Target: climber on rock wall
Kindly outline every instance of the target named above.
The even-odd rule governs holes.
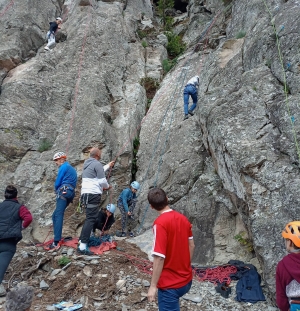
[[[199,76],[195,76],[189,80],[186,85],[184,89],[183,95],[184,97],[184,111],[185,117],[184,115],[184,120],[188,119],[188,118],[189,113],[192,117],[194,114],[193,112],[196,107],[198,98],[197,97],[198,90],[199,84]],[[192,105],[189,110],[189,96],[191,96],[193,101],[193,105]]]
[[[48,51],[49,51],[51,47],[55,44],[55,34],[57,30],[61,28],[60,25],[62,23],[62,19],[59,17],[57,17],[55,21],[49,23],[50,25],[49,31],[47,33],[47,38],[48,42],[44,49]]]

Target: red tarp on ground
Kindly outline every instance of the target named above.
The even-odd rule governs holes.
[[[117,243],[114,241],[112,242],[104,242],[99,246],[93,246],[88,248],[93,252],[93,253],[97,255],[101,255],[102,253],[111,250],[109,249],[114,249],[117,247]],[[60,243],[60,247],[63,246],[71,247],[77,249],[78,242],[78,238],[71,238],[73,239],[62,240]],[[53,239],[49,241],[44,243],[45,244],[40,244],[47,250],[49,250],[49,245],[51,245],[53,241]]]

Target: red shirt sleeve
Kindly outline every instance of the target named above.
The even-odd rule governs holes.
[[[165,258],[166,257],[167,243],[167,234],[166,229],[162,226],[158,224],[155,224],[153,227],[154,240],[153,244],[153,248],[152,255],[154,255]]]
[[[278,308],[282,311],[288,311],[290,307],[289,303],[288,298],[286,295],[286,282],[284,274],[284,269],[282,261],[280,261],[277,266],[276,271],[276,301]]]
[[[30,224],[32,221],[33,220],[32,215],[28,209],[23,205],[20,207],[19,214],[20,217],[23,221],[22,226],[23,228],[27,228]]]

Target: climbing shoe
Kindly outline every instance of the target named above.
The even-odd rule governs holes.
[[[95,255],[95,253],[89,250],[89,249],[87,246],[85,250],[80,250],[79,246],[77,249],[77,253],[81,255],[87,255],[92,256],[90,255]]]
[[[132,237],[134,237],[134,233],[133,232],[129,232],[129,236]]]
[[[50,48],[46,46],[44,49],[44,50],[49,51],[50,51]]]
[[[191,111],[188,111],[188,113],[192,116],[195,114]]]
[[[134,215],[130,215],[127,217],[131,220],[135,220],[135,219]]]
[[[188,114],[185,115],[183,120],[185,120],[189,118]]]
[[[220,293],[222,297],[227,298],[229,297],[229,294],[231,294],[231,287],[228,287],[226,283],[220,283],[215,287],[216,291],[216,292]]]

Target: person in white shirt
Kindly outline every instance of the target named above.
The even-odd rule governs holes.
[[[186,85],[184,89],[183,95],[184,97],[184,111],[185,117],[184,115],[184,120],[188,119],[190,113],[191,117],[192,116],[195,114],[193,112],[196,107],[198,98],[197,97],[198,93],[199,81],[199,76],[195,76],[189,80]],[[193,101],[193,105],[189,108],[189,96],[191,96]]]

